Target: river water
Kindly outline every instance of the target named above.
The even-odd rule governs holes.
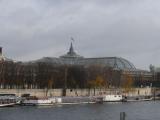
[[[120,112],[126,112],[127,116],[126,115],[126,120],[160,120],[160,101],[153,102],[149,101],[151,102],[138,102],[118,103],[111,103],[95,104],[75,105],[66,105],[60,106],[46,107],[22,106],[13,107],[7,108],[0,108],[0,120],[120,120]]]

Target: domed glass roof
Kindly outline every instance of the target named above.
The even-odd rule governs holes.
[[[111,67],[115,69],[126,70],[124,69],[132,70],[136,70],[135,66],[130,62],[127,60],[123,58],[116,57],[112,57],[96,58],[57,58],[45,57],[36,61],[41,62],[45,62],[54,64],[59,65],[82,65],[87,66],[98,65]]]
[[[126,70],[124,69],[131,70],[136,70],[135,66],[130,62],[127,60],[123,58],[115,57],[110,57],[94,58],[85,58],[79,55],[75,52],[73,48],[72,43],[71,44],[69,51],[70,52],[66,52],[68,53],[62,56],[59,57],[61,58],[49,57],[45,57],[41,59],[37,60],[37,62],[45,62],[54,64],[59,65],[81,65],[85,66],[98,65],[112,67],[113,69]]]
[[[67,60],[63,59],[63,62],[67,64],[71,64],[84,65],[99,65],[111,67],[115,69],[123,69],[121,70],[127,69],[134,70],[136,69],[134,65],[130,62],[127,60],[123,58],[115,57],[106,57],[102,58],[89,58],[77,59]]]

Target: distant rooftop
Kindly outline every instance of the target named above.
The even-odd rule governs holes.
[[[71,58],[73,59],[59,58],[49,57],[45,57],[41,59],[40,59],[34,62],[40,62],[51,63],[57,65],[82,65],[86,66],[97,65],[111,67],[115,69],[124,70],[136,70],[135,66],[130,62],[127,60],[123,58],[115,57],[111,57],[95,58],[83,58],[79,59]]]
[[[77,54],[74,50],[74,48],[72,42],[71,43],[68,53],[64,55],[59,57],[60,58],[50,57],[45,57],[35,61],[33,62],[40,62],[51,63],[57,65],[83,65],[85,66],[98,65],[111,67],[115,69],[126,70],[136,70],[135,66],[130,62],[127,60],[123,58],[117,57],[109,57],[93,58],[85,58]]]

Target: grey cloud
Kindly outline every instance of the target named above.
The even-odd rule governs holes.
[[[113,56],[118,56],[123,57],[129,60],[139,68],[148,69],[149,64],[159,65],[160,42],[159,43],[160,36],[159,31],[160,33],[160,6],[160,1],[156,0],[152,1],[153,0],[22,0],[0,0],[0,44],[3,46],[6,56],[18,60],[32,60],[40,58],[44,56],[55,56],[57,57],[65,53],[68,49],[70,42],[70,36],[74,37],[76,41],[74,44],[78,52],[86,57]]]

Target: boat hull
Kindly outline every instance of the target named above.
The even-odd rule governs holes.
[[[10,103],[8,104],[0,104],[0,107],[12,107],[17,104],[15,103]]]

